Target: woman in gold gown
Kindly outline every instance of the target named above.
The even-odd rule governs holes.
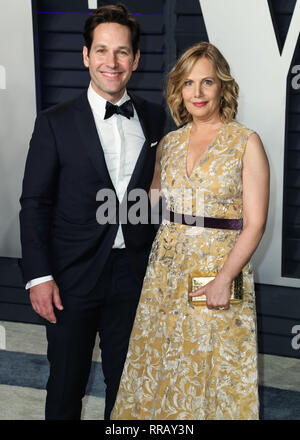
[[[167,101],[172,115],[179,128],[164,137],[157,150],[157,160],[152,185],[151,202],[155,203],[155,189],[161,190],[166,202],[166,213],[153,244],[118,394],[111,419],[164,420],[254,420],[259,418],[255,292],[250,258],[260,242],[266,223],[269,193],[269,167],[262,143],[258,135],[236,121],[238,86],[231,74],[228,64],[216,47],[208,43],[199,43],[185,51],[169,75],[167,89]],[[192,273],[216,275],[210,282],[192,293],[189,289],[189,279]],[[230,300],[232,283],[241,272],[243,300],[233,304]],[[205,299],[200,305],[190,299]],[[187,214],[187,218],[177,214]]]

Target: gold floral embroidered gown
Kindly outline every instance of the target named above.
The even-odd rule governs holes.
[[[231,305],[228,310],[215,310],[202,306],[191,305],[188,300],[188,277],[191,272],[200,271],[205,273],[220,271],[241,231],[208,228],[178,224],[163,220],[153,244],[142,292],[130,341],[128,353],[116,402],[110,419],[191,420],[258,419],[258,393],[255,296],[252,268],[250,261],[243,269],[243,291],[244,299],[242,303]],[[238,219],[243,217],[242,194],[242,159],[248,137],[253,132],[234,121],[224,125],[218,133],[214,141],[204,153],[189,178],[186,171],[186,160],[191,123],[167,135],[164,140],[161,162],[161,183],[166,202],[167,209],[176,212],[211,217]],[[200,190],[200,197],[194,195]]]

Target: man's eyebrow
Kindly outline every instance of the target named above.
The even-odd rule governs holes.
[[[95,44],[95,48],[107,48],[108,46],[104,44],[98,43],[99,44]],[[119,46],[115,49],[125,49],[130,51],[130,47],[128,46]]]

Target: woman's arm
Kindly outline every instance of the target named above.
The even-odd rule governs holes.
[[[236,243],[228,257],[223,267],[215,279],[202,288],[196,291],[192,296],[206,294],[207,307],[223,307],[228,308],[230,295],[230,286],[234,279],[248,262],[256,249],[261,239],[265,229],[268,209],[269,197],[269,166],[262,142],[257,134],[253,133],[249,138],[246,147],[243,159],[243,170],[242,174],[243,184],[243,229]]]
[[[257,247],[264,233],[267,217],[269,198],[269,167],[267,158],[261,141],[258,135],[254,133],[250,137],[247,144],[243,160],[243,229],[237,241],[220,273],[224,279],[231,283],[250,259]]]

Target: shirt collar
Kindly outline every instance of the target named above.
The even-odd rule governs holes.
[[[102,120],[104,120],[106,109],[106,103],[107,101],[95,91],[90,83],[87,94],[89,103],[92,109],[93,113],[97,114]],[[128,94],[126,89],[122,97],[116,104],[117,105],[121,105],[125,102],[130,99],[130,98]]]

